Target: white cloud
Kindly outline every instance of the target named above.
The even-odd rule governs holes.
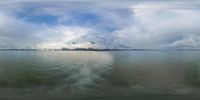
[[[72,27],[62,26],[63,25],[59,26],[52,27],[48,29],[50,31],[39,32],[45,36],[46,36],[46,40],[44,40],[38,44],[40,48],[56,48],[56,49],[64,47],[73,48],[73,46],[72,42],[75,42],[75,44],[77,40],[81,40],[84,35],[89,34],[87,33],[91,31],[91,30],[86,28],[78,27]],[[51,36],[46,35],[50,32],[53,34],[50,34]]]
[[[178,48],[176,47],[183,48],[195,48],[193,47],[198,48],[200,47],[200,37],[198,36],[189,35],[191,36],[187,37],[186,37],[180,40],[178,40],[170,44],[162,46],[165,48]]]
[[[89,0],[85,1],[77,0],[79,1],[66,0],[68,1],[62,0],[58,1],[52,0],[32,0],[28,1],[22,0],[11,1],[3,0],[0,4],[0,48],[8,48],[12,47],[25,48],[31,48],[34,43],[38,43],[38,47],[49,48],[72,47],[72,42],[76,42],[76,47],[113,47],[122,45],[129,46],[135,48],[158,48],[167,46],[172,47],[177,47],[177,48],[185,46],[187,47],[198,48],[199,46],[200,28],[200,10],[198,1],[192,2],[176,0],[177,1],[150,1],[146,0],[140,1],[135,0],[133,1],[119,1],[117,2],[113,0],[105,1],[95,1]],[[43,14],[57,16],[58,18],[58,23],[54,25],[50,25],[43,23],[35,23],[25,20],[22,18],[15,17],[15,13],[27,13],[27,7],[32,6],[34,10],[29,11],[28,15],[41,15]],[[93,14],[97,16],[100,20],[94,24],[85,24],[81,25],[77,22],[76,25],[66,25],[64,24],[70,20],[77,20],[71,14],[71,12],[84,12]],[[95,44],[91,44],[91,42],[95,42]],[[11,4],[15,6],[10,7]]]
[[[188,6],[182,3],[175,3],[171,2],[167,3],[157,2],[150,2],[146,3],[143,3],[133,6],[133,16],[135,20],[133,21],[131,25],[121,29],[115,31],[115,34],[117,34],[118,38],[122,43],[127,44],[133,47],[134,48],[157,48],[164,47],[164,45],[173,43],[185,38],[188,37],[195,35],[196,37],[200,37],[200,28],[199,30],[200,24],[200,18],[200,11],[197,9],[189,9]],[[189,42],[181,42],[183,46],[187,46]],[[198,45],[193,45],[192,48],[196,48],[200,46]],[[195,44],[198,44],[200,41],[198,41],[194,40]],[[181,47],[177,45],[177,48]],[[185,45],[183,44],[186,43]]]
[[[1,42],[0,47],[3,48],[32,48],[34,43],[35,43],[39,46],[37,47],[43,47],[44,44],[46,48],[59,48],[63,46],[67,46],[66,44],[79,39],[90,31],[90,29],[86,28],[79,27],[74,26],[68,27],[70,26],[65,26],[61,25],[57,26],[48,26],[44,24],[37,24],[29,23],[25,21],[21,20],[5,14],[6,13],[0,13],[0,22],[1,20],[0,27],[0,38]]]

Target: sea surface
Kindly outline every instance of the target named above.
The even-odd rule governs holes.
[[[200,51],[0,51],[0,100],[190,100],[200,100]]]

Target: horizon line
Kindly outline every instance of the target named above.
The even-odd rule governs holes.
[[[181,48],[169,48],[155,49],[100,49],[88,48],[90,49],[86,48],[76,48],[74,49],[0,49],[0,51],[200,51],[200,49],[193,49],[189,48],[191,49],[185,48],[187,49]]]

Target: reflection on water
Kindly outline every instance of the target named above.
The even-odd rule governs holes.
[[[45,52],[39,51],[35,52],[17,51],[12,51],[5,52],[0,52],[0,98],[9,99],[32,99],[39,98],[48,99],[48,100],[57,98],[64,99],[86,99],[84,100],[93,99],[115,99],[117,98],[121,100],[128,99],[156,99],[154,98],[161,99],[166,98],[175,99],[179,98],[184,99],[199,99],[198,95],[200,94],[200,53],[196,51],[133,51],[99,52],[85,51]]]
[[[86,89],[87,87],[91,88],[89,87],[95,86],[97,81],[104,81],[104,78],[103,80],[102,75],[108,74],[111,69],[111,68],[113,61],[112,57],[109,53],[103,52],[71,52],[66,55],[69,56],[70,61],[61,68],[64,72],[64,73],[68,73],[69,75],[70,76],[66,77],[65,81],[71,88],[72,89]]]

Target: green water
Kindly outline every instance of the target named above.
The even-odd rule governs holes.
[[[84,51],[53,51],[49,52],[37,51],[0,51],[0,100],[33,100],[37,99],[46,100],[114,100],[170,100],[185,99],[200,100],[200,87],[200,51],[122,51],[106,52]]]

